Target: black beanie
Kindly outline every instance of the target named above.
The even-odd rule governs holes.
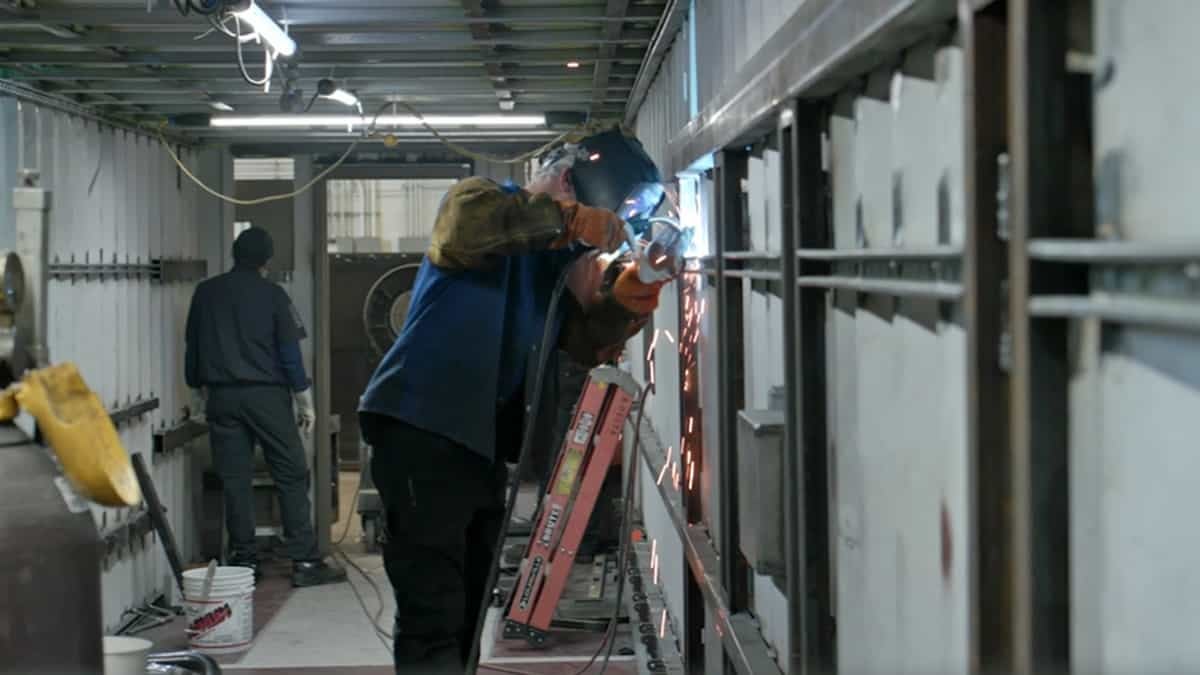
[[[236,265],[257,268],[263,267],[273,256],[273,242],[271,236],[265,229],[257,227],[250,227],[242,232],[236,239],[233,245],[233,256]]]

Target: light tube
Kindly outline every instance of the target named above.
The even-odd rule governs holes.
[[[274,20],[255,4],[254,0],[249,0],[247,8],[231,12],[235,17],[248,23],[255,31],[258,36],[272,47],[279,56],[290,57],[294,55],[297,47],[295,42]]]
[[[223,115],[210,118],[210,126],[216,128],[292,128],[307,129],[328,127],[335,128],[371,125],[371,118],[348,115],[267,115],[245,116]],[[435,128],[462,127],[521,128],[545,127],[544,115],[485,115],[428,115],[424,117],[425,122]],[[422,122],[412,115],[381,115],[375,123],[380,127],[403,127],[422,128]]]

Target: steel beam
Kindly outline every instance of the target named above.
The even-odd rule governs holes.
[[[1033,295],[1066,292],[1071,285],[1061,270],[1034,266],[1028,255],[1030,240],[1063,234],[1071,219],[1070,146],[1068,128],[1078,122],[1069,116],[1066,71],[1068,3],[1010,0],[1008,7],[1008,33],[1011,177],[1009,261],[1009,312],[1012,340],[1010,472],[1009,493],[1012,600],[1011,673],[1069,672],[1069,577],[1067,505],[1068,389],[1070,374],[1066,321],[1062,319],[1031,319],[1028,302]]]
[[[247,85],[243,79],[228,73],[199,72],[173,67],[168,70],[155,69],[146,71],[125,68],[54,70],[25,70],[11,74],[9,79],[25,81],[97,83],[90,91],[103,91],[102,87],[120,83],[129,89],[139,85],[144,88],[165,82],[178,83],[171,91],[189,87],[194,89],[224,87],[223,91],[234,91],[262,95],[262,91]],[[398,88],[407,88],[419,93],[440,87],[470,85],[476,88],[490,84],[486,77],[461,69],[421,68],[371,71],[339,69],[339,81],[360,93],[372,91],[389,93]],[[518,69],[508,69],[504,76],[512,89],[540,86],[563,85],[592,91],[592,78],[573,76],[562,70],[547,72],[523,72]],[[621,81],[609,87],[626,91],[631,89],[631,75],[621,73],[616,76]],[[325,73],[310,72],[303,75],[315,79]]]
[[[286,13],[281,9],[268,8],[269,13],[287,24],[291,33],[322,31],[350,26],[395,26],[411,30],[487,24],[513,24],[525,26],[555,26],[585,24],[656,23],[661,13],[654,7],[638,7],[628,14],[616,17],[585,8],[567,7],[509,7],[497,9],[480,16],[466,15],[457,9],[426,7],[344,7],[334,2],[315,5],[288,3],[275,3],[286,7]],[[147,12],[143,9],[84,7],[47,7],[19,10],[7,15],[0,15],[0,26],[70,25],[75,26],[112,26],[198,33],[208,29],[207,25],[199,15],[183,16],[167,3],[159,3],[155,11]]]
[[[601,45],[610,44],[647,45],[652,35],[649,31],[636,29],[623,32],[618,40],[606,40],[600,30],[516,31],[496,34],[483,41],[451,32],[388,32],[384,31],[334,32],[297,35],[300,52],[360,51],[366,47],[383,52],[402,52],[441,49],[468,48],[473,46],[576,45]],[[0,31],[0,47],[29,47],[150,48],[178,52],[231,52],[233,45],[232,39],[218,33],[198,40],[180,40],[177,35],[170,33],[115,31],[110,29],[96,29],[72,38],[61,38],[46,34],[14,31]]]
[[[43,66],[68,66],[91,69],[136,64],[160,66],[178,65],[193,68],[208,68],[230,70],[232,61],[229,53],[219,51],[194,53],[158,52],[136,52],[117,55],[97,53],[89,50],[71,51],[42,51],[23,49],[0,50],[0,61],[9,64],[27,64]],[[480,67],[484,60],[471,52],[426,50],[403,53],[358,50],[351,52],[331,52],[305,55],[299,65],[302,71],[307,68],[321,70],[351,66],[364,69],[389,68],[420,68]],[[503,54],[506,67],[548,66],[560,71],[565,63],[571,60],[596,61],[597,55],[581,55],[578,49],[536,49],[512,48]],[[616,48],[612,63],[633,66],[630,71],[636,76],[642,53],[638,48]]]
[[[997,158],[1006,151],[1008,139],[1008,98],[1007,59],[999,57],[1008,48],[1004,16],[978,13],[970,0],[959,0],[959,27],[964,53],[964,128],[966,132],[963,183],[966,230],[963,257],[963,306],[967,335],[967,417],[969,521],[974,529],[974,539],[968,544],[970,608],[969,650],[973,673],[1012,672],[1012,571],[1009,440],[1009,380],[1000,362],[1007,270],[1007,250],[1000,236],[998,188],[1001,179]]]
[[[722,584],[731,612],[749,610],[750,599],[748,566],[740,548],[740,524],[738,514],[737,437],[738,412],[745,407],[745,384],[744,315],[742,285],[726,275],[729,249],[740,250],[746,248],[742,182],[748,176],[748,154],[742,150],[725,150],[718,154],[715,170],[716,207],[717,211],[714,254],[717,274],[716,281],[717,302],[715,307],[717,326],[718,410],[718,472],[720,499],[718,525]]]

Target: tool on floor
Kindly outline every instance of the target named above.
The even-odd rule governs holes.
[[[608,472],[620,450],[622,430],[638,395],[638,386],[629,374],[612,366],[602,366],[592,371],[582,394],[543,500],[543,507],[520,567],[518,581],[510,597],[504,634],[506,638],[523,638],[535,645],[542,645],[547,638],[556,609],[573,567],[578,548]]]
[[[149,471],[142,454],[135,452],[132,456],[132,465],[152,524],[162,546],[181,596],[183,592],[183,576],[184,568],[181,556],[168,520]]]

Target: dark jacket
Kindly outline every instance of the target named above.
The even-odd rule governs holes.
[[[259,275],[257,270],[246,267],[236,267],[231,271],[199,283],[194,293],[186,322],[185,380],[190,388],[232,385],[282,385],[299,392],[310,386],[300,358],[299,341],[306,336],[298,314],[283,288]]]

